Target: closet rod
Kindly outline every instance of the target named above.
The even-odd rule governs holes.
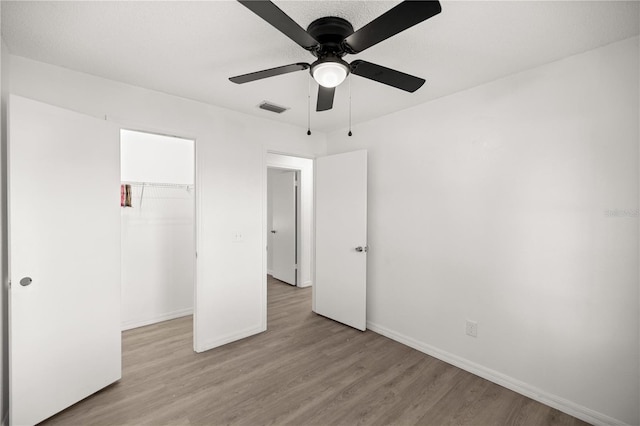
[[[121,184],[129,185],[133,187],[141,187],[141,191],[140,195],[139,206],[141,208],[143,203],[144,197],[145,188],[148,187],[178,189],[183,189],[190,193],[193,190],[194,186],[193,184],[181,184],[165,183],[145,182],[125,181],[121,181]]]
[[[184,184],[166,183],[144,182],[126,181],[122,181],[121,184],[129,184],[133,186],[149,186],[156,187],[179,188],[187,188],[185,189],[193,188],[194,184]]]

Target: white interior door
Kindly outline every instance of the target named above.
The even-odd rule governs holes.
[[[363,150],[317,158],[316,163],[316,251],[315,312],[360,330],[366,330],[366,275],[367,245],[367,152]]]
[[[117,128],[108,122],[31,100],[12,96],[10,102],[9,174],[10,298],[10,420],[13,425],[33,425],[45,419],[119,379],[121,375],[120,284],[119,141]]]
[[[271,231],[272,251],[272,271],[274,278],[293,285],[297,285],[296,278],[296,202],[295,171],[282,171],[270,174],[271,183],[272,211],[272,227]]]

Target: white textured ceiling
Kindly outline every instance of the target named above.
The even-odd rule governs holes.
[[[35,2],[2,0],[2,35],[12,54],[155,90],[305,127],[307,122],[307,99],[310,77],[307,70],[241,85],[229,82],[228,77],[296,62],[312,62],[315,58],[236,1],[89,1]],[[442,1],[442,13],[359,54],[345,57],[348,62],[359,58],[425,78],[428,82],[413,95],[354,75],[351,80],[354,124],[396,111],[619,40],[638,35],[640,27],[640,3],[616,1]],[[356,30],[395,5],[399,1],[275,1],[277,5],[303,27],[321,16],[338,16],[349,20]],[[348,120],[348,82],[338,87],[332,111],[315,112],[315,94],[318,86],[312,83],[312,129],[328,131],[346,127]],[[257,105],[264,100],[292,108],[280,115],[258,109]]]

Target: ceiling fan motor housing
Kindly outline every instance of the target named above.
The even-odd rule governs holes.
[[[314,47],[311,53],[318,58],[322,58],[328,55],[332,55],[337,57],[341,57],[350,52],[345,51],[343,40],[354,32],[353,26],[345,19],[337,17],[323,17],[314,21],[308,26],[307,31],[310,35],[318,41],[319,45]]]

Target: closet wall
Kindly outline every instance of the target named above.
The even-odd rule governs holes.
[[[131,185],[131,207],[122,207],[122,329],[129,329],[193,313],[194,274],[195,270],[194,216],[194,141],[158,135],[123,130],[121,134],[121,179],[123,184]]]

